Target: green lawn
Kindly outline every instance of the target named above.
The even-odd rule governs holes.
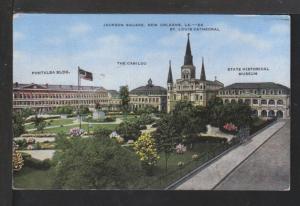
[[[50,119],[52,120],[47,120],[45,121],[51,124],[49,125],[46,126],[56,126],[61,125],[72,124],[74,119]],[[34,123],[29,124],[25,125],[25,129],[27,130],[29,129],[33,129],[35,128]]]
[[[213,157],[219,154],[227,148],[226,145],[222,145],[221,143],[197,143],[199,144],[194,144],[192,149],[188,151],[183,154],[178,154],[174,153],[169,157],[168,164],[168,168],[166,172],[165,165],[165,155],[162,153],[160,153],[160,159],[158,162],[157,166],[154,171],[154,176],[145,176],[140,178],[139,182],[139,187],[143,189],[162,189],[164,188],[178,179],[202,164]],[[191,159],[194,154],[200,155],[197,161]],[[180,168],[178,166],[178,162],[184,162],[184,167]]]
[[[60,125],[70,124],[73,123],[74,119],[69,118],[67,119],[54,119],[51,121],[52,120],[47,120],[47,122],[50,122],[51,126]]]
[[[215,152],[216,153],[209,157],[215,156],[221,152],[221,150],[216,151],[216,146],[223,146],[219,143],[198,143],[194,144],[192,149],[183,154],[177,154],[175,153],[170,156],[168,163],[168,172],[166,176],[164,153],[160,153],[160,159],[154,171],[154,176],[148,176],[144,175],[140,177],[136,177],[136,189],[163,189],[171,183],[205,162],[208,158],[207,153]],[[28,168],[24,167],[19,173],[15,175],[14,180],[14,186],[17,188],[33,188],[50,189],[54,189],[52,186],[54,176],[53,169],[45,170],[40,170]],[[192,154],[198,154],[201,158],[197,161],[192,160]],[[177,165],[179,161],[185,162],[185,166],[180,170]]]
[[[13,184],[15,188],[34,189],[49,189],[53,188],[53,179],[54,175],[53,173],[53,169],[43,170],[39,170],[26,167],[25,166],[22,170],[14,174]]]

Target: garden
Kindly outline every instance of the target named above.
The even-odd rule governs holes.
[[[113,118],[120,118],[124,120],[119,124],[96,124],[91,127],[87,124],[83,124],[81,129],[76,125],[66,126],[46,129],[42,132],[55,134],[54,141],[37,142],[25,134],[25,139],[16,141],[16,148],[26,150],[30,144],[34,148],[43,149],[47,148],[56,149],[52,159],[38,160],[27,154],[14,150],[15,163],[14,182],[16,188],[34,188],[57,189],[65,188],[74,189],[163,189],[186,174],[240,142],[241,130],[247,127],[248,135],[252,134],[263,128],[272,122],[253,117],[250,107],[246,104],[234,103],[224,104],[217,98],[209,102],[207,107],[194,106],[189,102],[179,102],[171,113],[155,115],[149,112],[141,112],[137,115],[122,115],[118,114]],[[231,134],[235,137],[229,141],[225,138],[200,135],[207,132],[208,123],[225,134]]]

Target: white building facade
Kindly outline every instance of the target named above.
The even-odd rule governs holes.
[[[250,105],[252,109],[254,115],[265,118],[271,118],[275,117],[282,118],[290,118],[290,89],[284,85],[278,84],[271,82],[259,82],[257,83],[235,83],[219,90],[217,96],[222,99],[223,103],[238,102],[242,102]]]

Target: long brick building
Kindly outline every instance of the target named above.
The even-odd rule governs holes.
[[[79,105],[90,107],[95,107],[95,104],[99,104],[101,107],[105,108],[109,106],[110,102],[109,92],[102,87],[84,86],[79,87],[71,85],[63,85],[33,84],[20,84],[16,82],[13,86],[13,110],[20,110],[26,108],[30,108],[40,113],[44,113],[50,111],[56,107],[65,106],[69,106],[76,107]]]

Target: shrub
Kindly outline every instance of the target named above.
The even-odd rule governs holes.
[[[27,146],[28,145],[26,140],[24,139],[20,139],[22,140],[15,140],[15,142],[17,145],[19,149],[25,149]]]
[[[154,120],[150,115],[146,114],[143,114],[136,120],[139,125],[144,125],[151,124],[155,121]]]
[[[106,122],[112,122],[116,121],[116,118],[114,117],[107,117],[103,120]]]
[[[106,138],[110,137],[110,135],[114,132],[110,129],[104,128],[97,128],[94,132],[94,136],[100,138],[98,137],[102,138]],[[116,133],[117,135],[117,132]]]
[[[184,162],[180,161],[177,163],[177,164],[179,168],[182,168],[184,166]]]
[[[73,110],[74,109],[70,106],[61,106],[63,107],[58,107],[55,109],[54,109],[52,113],[55,114],[72,114]]]
[[[253,134],[261,129],[265,127],[269,124],[275,121],[277,119],[270,119],[263,121],[259,121],[259,124],[253,124],[250,129],[250,134]]]
[[[126,141],[131,140],[129,139],[135,140],[139,137],[141,133],[140,130],[140,126],[137,122],[133,121],[134,122],[125,121],[127,122],[122,122],[122,123],[118,125],[116,130],[118,134],[120,134],[125,140]]]
[[[199,155],[198,154],[194,154],[193,156],[192,154],[192,160],[196,161],[199,160]]]
[[[134,141],[134,149],[140,160],[142,164],[142,166],[146,171],[148,175],[152,175],[153,169],[155,165],[156,165],[159,158],[160,158],[157,151],[155,141],[151,136],[149,133],[145,133],[141,135],[135,143]]]

